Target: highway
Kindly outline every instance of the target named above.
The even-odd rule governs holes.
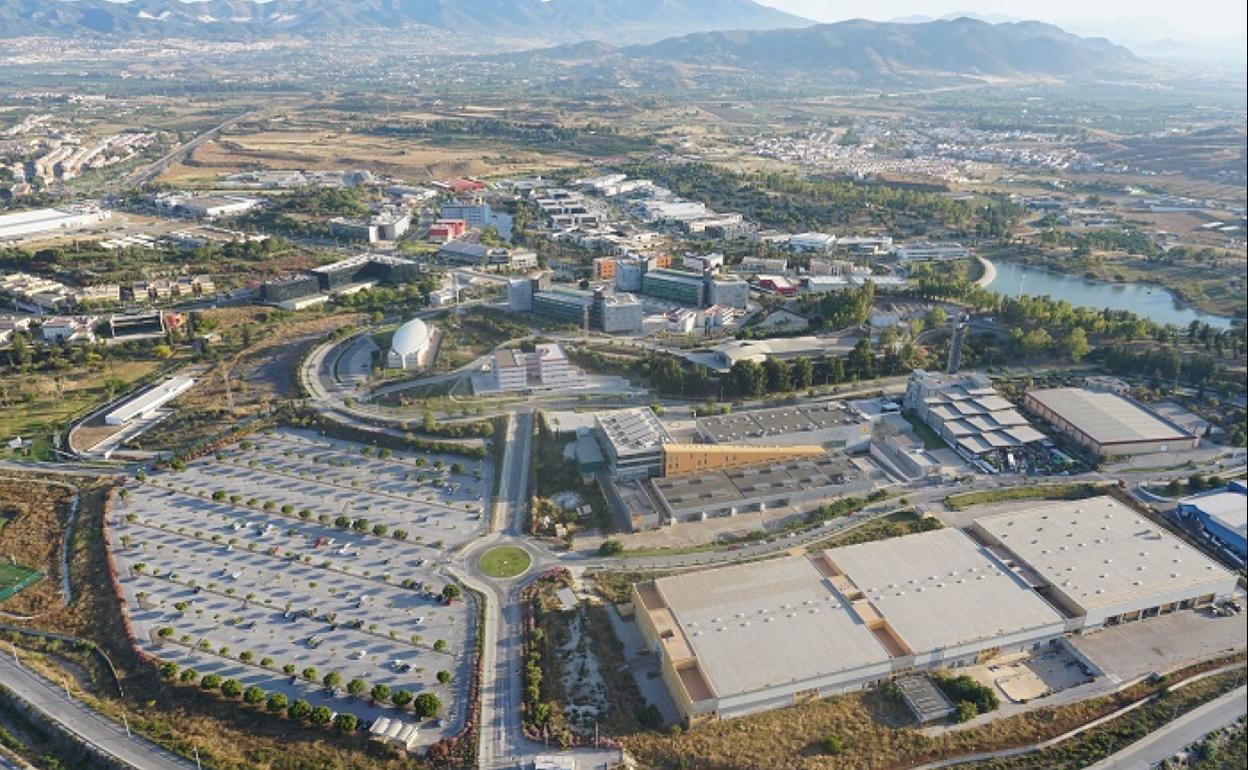
[[[153,745],[144,739],[128,735],[124,728],[108,720],[73,698],[67,696],[63,690],[32,673],[8,656],[0,656],[0,683],[59,724],[79,741],[139,770],[191,770],[195,765]]]
[[[176,147],[157,160],[122,179],[117,185],[122,189],[139,187],[152,181],[172,165],[187,156],[203,143],[214,138],[222,131],[249,117],[257,116],[259,111],[249,110],[226,120]]]
[[[1241,687],[1191,711],[1122,750],[1091,766],[1088,770],[1149,770],[1210,733],[1233,723],[1248,712],[1248,688]]]

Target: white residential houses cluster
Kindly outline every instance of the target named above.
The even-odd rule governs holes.
[[[153,144],[157,139],[156,133],[118,133],[80,145],[76,140],[53,140],[48,150],[27,164],[25,177],[29,180],[39,179],[47,183],[70,180],[79,176],[86,170],[102,168],[128,160]]]

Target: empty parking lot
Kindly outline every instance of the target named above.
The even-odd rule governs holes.
[[[409,452],[384,453],[305,432],[280,430],[248,440],[175,473],[161,473],[129,486],[111,514],[109,530],[114,559],[138,644],[158,658],[226,678],[367,719],[383,715],[418,721],[411,712],[373,701],[366,692],[376,685],[413,694],[434,692],[443,703],[444,724],[422,726],[421,744],[454,732],[462,723],[475,615],[463,600],[446,605],[439,594],[449,580],[438,571],[449,550],[474,538],[483,530],[482,508],[489,475],[482,461]],[[368,683],[365,696],[351,696],[346,687],[354,678]],[[332,671],[339,675],[331,688],[322,679]]]

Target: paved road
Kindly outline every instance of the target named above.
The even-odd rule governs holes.
[[[1231,724],[1248,712],[1248,688],[1241,687],[1195,709],[1100,762],[1090,766],[1089,770],[1149,770],[1164,760],[1175,755],[1185,747],[1202,739],[1206,734]]]
[[[24,668],[7,656],[0,656],[0,683],[61,725],[83,743],[94,746],[107,754],[140,770],[190,770],[194,764],[176,757],[141,738],[128,736],[124,728],[106,719],[74,699],[67,697],[64,691]]]
[[[118,186],[124,188],[141,186],[153,180],[166,169],[188,155],[205,142],[217,136],[221,131],[230,127],[248,117],[260,114],[250,110],[239,115],[233,117],[200,134],[188,141],[176,147],[156,161],[136,171],[124,178]]]

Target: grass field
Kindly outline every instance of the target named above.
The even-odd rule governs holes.
[[[91,408],[108,400],[111,392],[120,393],[142,378],[151,374],[162,364],[156,360],[139,361],[114,361],[76,366],[63,373],[24,373],[0,378],[0,392],[4,400],[0,402],[0,436],[6,439],[18,436],[35,441],[29,454],[37,459],[50,459],[49,438],[57,428],[67,428],[70,421]],[[14,450],[0,449],[0,457],[11,456]]]
[[[14,563],[7,562],[0,562],[0,603],[43,578],[42,573]]]
[[[531,564],[531,558],[525,550],[512,546],[502,546],[488,551],[481,557],[480,568],[483,573],[493,578],[509,578],[518,576],[528,570]]]

